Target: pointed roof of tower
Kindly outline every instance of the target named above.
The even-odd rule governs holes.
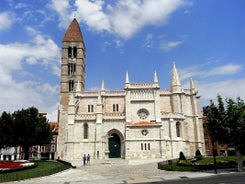
[[[176,68],[175,61],[173,64],[172,77],[172,81],[171,85],[174,86],[180,86],[181,85],[178,73]]]
[[[80,27],[76,19],[75,17],[69,26],[62,41],[65,42],[83,42],[83,37],[81,32]]]
[[[194,82],[192,78],[190,78],[190,89],[194,89],[195,91],[195,86]]]
[[[158,83],[158,81],[157,72],[155,70],[154,75],[154,83]]]
[[[129,79],[128,71],[126,71],[125,83],[128,84],[129,82],[130,84]]]
[[[104,84],[104,80],[102,80],[101,86],[101,90],[104,91],[105,89]]]

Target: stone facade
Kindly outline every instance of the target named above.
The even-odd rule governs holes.
[[[190,89],[183,89],[181,85],[175,64],[173,64],[172,77],[171,85],[169,90],[159,88],[158,79],[156,71],[153,77],[153,82],[145,83],[131,83],[127,71],[125,78],[125,88],[121,90],[105,90],[103,80],[100,90],[91,92],[84,91],[85,53],[85,46],[79,26],[75,18],[68,29],[63,40],[62,45],[61,82],[60,105],[59,133],[58,138],[58,156],[62,159],[70,161],[81,160],[84,154],[90,154],[93,159],[108,159],[116,157],[127,159],[161,159],[165,160],[179,157],[179,153],[182,152],[188,157],[195,156],[195,152],[199,149],[203,154],[205,153],[203,133],[202,115],[200,109],[200,97],[192,79],[190,81]],[[81,35],[76,34],[78,29]],[[75,37],[71,36],[74,31]]]

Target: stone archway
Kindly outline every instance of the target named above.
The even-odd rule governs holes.
[[[115,133],[113,133],[109,138],[109,158],[120,158],[121,156],[121,144],[120,137]]]
[[[109,137],[108,141],[109,157],[110,158],[120,158],[124,157],[122,156],[123,150],[124,147],[122,142],[123,138],[123,136],[120,131],[116,130],[117,129],[113,129],[108,132]]]

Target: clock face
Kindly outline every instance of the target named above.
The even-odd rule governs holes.
[[[145,109],[140,109],[137,114],[138,114],[139,118],[143,120],[147,118],[149,116],[149,112]]]

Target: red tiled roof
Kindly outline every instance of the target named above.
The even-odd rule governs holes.
[[[65,42],[81,42],[83,41],[83,37],[81,32],[80,27],[76,19],[75,20],[75,17],[69,26],[62,41]]]
[[[142,122],[137,122],[132,124],[132,126],[142,126],[153,125],[157,124],[155,122],[151,122],[141,121]]]
[[[143,125],[156,124],[152,122],[146,122],[140,121],[142,122],[137,122],[132,124],[139,125]]]
[[[54,128],[54,132],[57,133],[58,133],[59,126],[58,122],[49,122],[49,125]]]

